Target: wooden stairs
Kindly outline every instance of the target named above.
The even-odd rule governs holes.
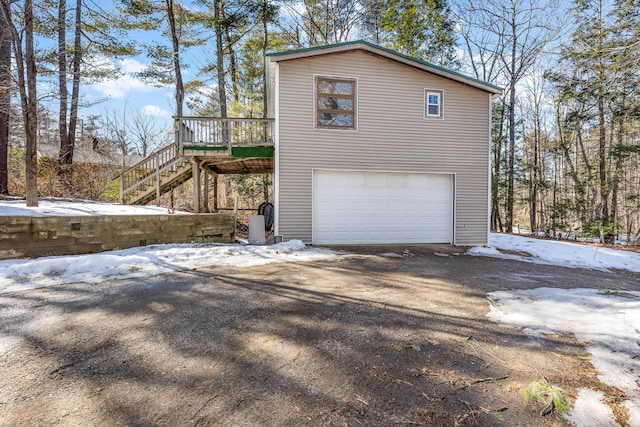
[[[152,154],[142,161],[128,169],[121,176],[120,186],[121,204],[143,205],[155,199],[158,200],[160,196],[190,179],[193,175],[193,165],[184,157],[178,156],[176,144],[172,144]]]
[[[152,154],[148,157],[125,171],[120,178],[120,198],[122,204],[146,204],[155,199],[158,204],[161,195],[173,189],[191,178],[195,178],[194,193],[194,204],[198,213],[201,187],[200,170],[216,175],[264,173],[274,173],[274,146],[273,137],[274,119],[182,117],[175,117],[174,127],[176,142]]]

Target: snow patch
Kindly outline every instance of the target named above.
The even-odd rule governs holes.
[[[77,200],[40,199],[38,207],[26,207],[26,202],[23,200],[4,200],[0,202],[0,216],[87,216],[110,215],[150,215],[169,214],[169,209],[165,207],[143,206],[135,206],[95,202],[91,201]],[[186,212],[175,212],[175,214],[191,214]]]
[[[577,427],[620,427],[615,421],[615,417],[611,408],[601,401],[604,396],[604,392],[596,391],[586,388],[579,388],[578,395],[573,410],[566,417],[570,423]]]
[[[267,246],[211,245],[190,244],[156,245],[92,254],[72,256],[44,257],[31,260],[16,260],[0,261],[0,294],[61,284],[81,282],[88,283],[98,283],[111,279],[122,279],[146,277],[169,272],[219,266],[252,267],[271,263],[311,261],[335,259],[342,255],[337,252],[321,248],[307,248],[302,241],[294,240]]]
[[[402,255],[395,253],[391,253],[392,252],[388,253],[383,253],[378,256],[389,258],[402,258]]]
[[[495,233],[490,233],[490,245],[486,247],[472,247],[466,253],[472,255],[492,257],[515,260],[539,264],[554,265],[572,268],[584,268],[608,271],[614,269],[626,270],[634,272],[640,272],[640,253],[612,249],[596,246],[584,245],[563,241],[555,241],[534,239],[529,237]],[[519,252],[527,255],[518,255]]]
[[[640,391],[637,386],[640,382],[640,343],[638,333],[640,329],[640,292],[620,292],[581,288],[572,289],[538,288],[526,290],[490,292],[491,309],[487,316],[492,321],[511,326],[520,327],[528,334],[535,337],[542,337],[546,334],[572,334],[580,341],[586,344],[586,350],[590,353],[592,363],[601,381],[624,392],[629,400],[625,402],[632,416],[629,421],[630,426],[640,427]],[[597,426],[610,425],[598,421],[594,424],[584,424],[582,420],[593,418],[591,414],[583,414],[584,408],[592,407],[593,394],[585,393],[586,399],[591,399],[588,403],[582,402],[580,394],[572,412],[577,418],[576,425],[580,427],[590,425]],[[611,420],[615,426],[615,418]]]

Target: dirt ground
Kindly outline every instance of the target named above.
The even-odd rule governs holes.
[[[601,388],[584,348],[570,336],[551,336],[535,342],[519,330],[496,325],[487,320],[489,291],[541,287],[581,287],[640,290],[640,275],[622,272],[610,273],[536,265],[460,254],[464,249],[444,246],[348,248],[359,255],[330,262],[276,264],[251,268],[216,268],[167,274],[142,280],[109,281],[98,284],[73,284],[0,296],[0,426],[62,425],[67,426],[190,426],[564,426],[568,423],[555,412],[542,416],[543,405],[527,405],[520,391],[533,381],[548,382],[573,394],[578,387]],[[617,389],[604,389],[613,408],[621,397]],[[405,255],[396,259],[377,256],[390,251]]]

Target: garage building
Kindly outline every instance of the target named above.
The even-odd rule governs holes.
[[[366,42],[358,41],[269,55],[272,86],[272,107],[275,117],[275,233],[287,240],[299,239],[309,243],[326,245],[447,243],[458,245],[487,245],[489,226],[491,98],[502,93],[500,88]]]

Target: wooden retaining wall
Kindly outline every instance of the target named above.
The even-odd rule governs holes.
[[[83,216],[34,217],[21,216],[13,217],[0,217],[0,259],[10,259],[57,255],[83,254],[155,244],[172,243],[186,243],[199,240],[220,243],[235,243],[235,214],[214,213],[216,214],[171,215]]]

